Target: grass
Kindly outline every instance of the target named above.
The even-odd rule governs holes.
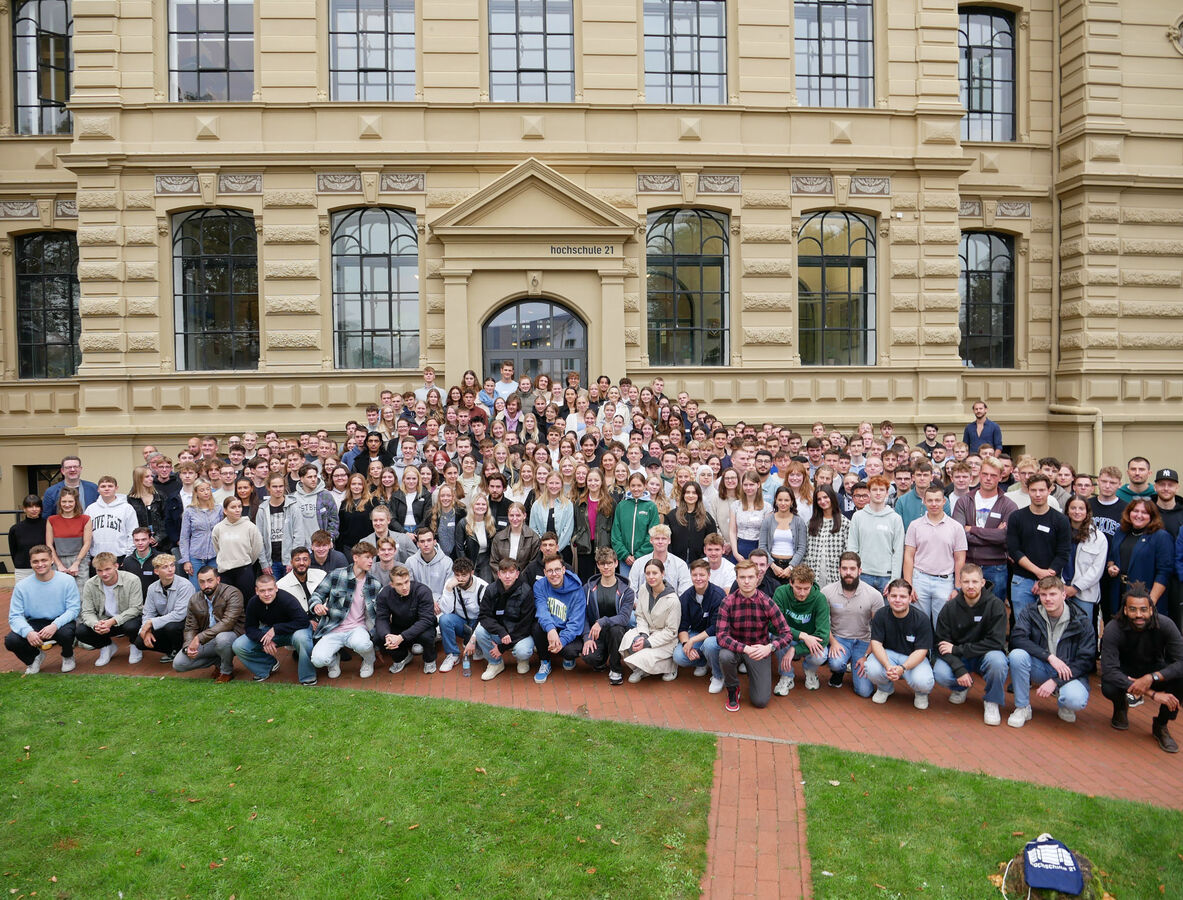
[[[1183,831],[1183,813],[1142,804],[1099,797],[817,746],[802,746],[799,751],[803,771],[814,894],[816,900],[848,900],[916,897],[968,900],[1001,896],[987,878],[1040,833],[1048,832],[1100,868],[1105,888],[1118,898],[1183,897],[1183,865],[1178,838]],[[1031,760],[1031,765],[1056,765],[1055,760]],[[1121,780],[1121,766],[1115,766],[1111,777]]]
[[[334,897],[695,897],[704,871],[714,737],[437,700],[323,688],[237,683],[216,687],[205,680],[87,676],[22,678],[0,674],[0,886],[8,896],[67,897]]]

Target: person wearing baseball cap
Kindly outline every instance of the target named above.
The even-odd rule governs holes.
[[[1183,525],[1183,504],[1176,499],[1179,479],[1178,471],[1172,468],[1162,468],[1155,473],[1154,486],[1156,492],[1155,503],[1162,517],[1164,530],[1168,532],[1176,548],[1176,559],[1179,558],[1180,547],[1178,541]],[[1176,567],[1169,580],[1166,591],[1167,615],[1178,625],[1183,619],[1183,587]]]

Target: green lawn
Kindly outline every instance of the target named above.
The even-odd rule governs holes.
[[[284,897],[696,897],[703,872],[714,752],[714,737],[459,703],[335,689],[243,683],[215,686],[206,680],[53,675],[28,678],[0,674],[0,886],[5,896],[94,897]]]
[[[807,808],[808,836],[815,899],[820,900],[913,897],[964,899],[1000,897],[987,876],[1044,831],[1091,859],[1103,873],[1104,887],[1120,900],[1146,900],[1153,897],[1183,898],[1183,859],[1179,855],[1183,813],[1165,809],[911,763],[814,746],[800,747]],[[1121,778],[1121,766],[1115,766],[1113,776]]]

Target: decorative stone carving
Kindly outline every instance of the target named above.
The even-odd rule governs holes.
[[[135,298],[128,298],[126,305],[126,315],[133,317],[155,316],[158,312],[158,302],[157,298],[151,297],[139,297]]]
[[[319,173],[317,177],[317,193],[362,193],[362,177],[360,173]]]
[[[982,205],[980,200],[961,200],[959,207],[959,215],[963,217],[980,217],[982,213]]]
[[[198,140],[218,140],[220,136],[219,133],[219,117],[216,115],[208,115],[204,116],[197,116],[195,122],[195,138]]]
[[[0,219],[37,219],[39,215],[38,207],[36,201],[0,201]]]
[[[833,179],[834,183],[834,190],[836,203],[840,206],[844,206],[848,203],[851,181],[850,176],[837,176]]]
[[[746,243],[791,243],[793,239],[793,231],[791,226],[769,225],[760,225],[756,226],[743,226],[742,231],[742,240]]]
[[[319,263],[313,259],[305,261],[270,261],[265,264],[265,279],[317,279],[319,272]]]
[[[367,204],[372,205],[377,204],[378,194],[378,173],[374,172],[366,172],[362,174],[362,182],[364,199]]]
[[[150,210],[155,208],[154,196],[152,191],[142,190],[126,191],[124,197],[125,209],[132,210]]]
[[[638,328],[624,328],[622,332],[625,344],[629,346],[639,346],[640,342],[640,333]]]
[[[698,179],[698,192],[704,194],[740,194],[742,186],[740,174],[701,174]]]
[[[791,277],[793,273],[793,265],[790,259],[745,259],[743,263],[743,272],[744,276],[761,277]]]
[[[111,246],[119,244],[119,230],[117,226],[86,226],[78,228],[76,236],[77,242],[80,246]]]
[[[544,117],[540,115],[524,115],[520,117],[521,138],[524,140],[541,140],[545,138],[545,134]]]
[[[791,181],[792,192],[796,194],[813,195],[829,195],[834,193],[833,180],[831,176],[792,176]]]
[[[318,349],[320,342],[320,332],[309,330],[268,330],[267,335],[267,345],[269,349],[277,350],[288,349]]]
[[[852,176],[850,189],[851,195],[872,196],[891,196],[891,178],[886,176]]]
[[[262,225],[265,244],[318,244],[318,230],[317,226],[293,225]]]
[[[358,116],[358,139],[376,139],[381,138],[382,119],[381,115],[371,115],[363,114]]]
[[[154,262],[128,262],[126,265],[126,281],[157,281],[157,264]]]
[[[82,297],[79,302],[79,316],[86,317],[119,316],[121,312],[121,302],[119,298],[103,297]]]
[[[539,296],[542,292],[543,273],[539,270],[531,270],[526,272],[526,284],[528,296]]]
[[[754,312],[777,312],[788,311],[792,309],[792,295],[788,293],[744,293],[742,310]]]
[[[214,204],[216,200],[216,189],[217,183],[213,173],[201,173],[198,177],[199,185],[202,201],[205,205],[210,206]]]
[[[200,187],[197,175],[157,175],[155,179],[155,191],[157,195],[196,195],[200,193]]]
[[[446,332],[444,329],[430,329],[427,334],[428,336],[427,346],[430,348],[441,348],[445,346]]]
[[[110,139],[114,137],[114,116],[92,116],[76,116],[75,121],[75,136],[80,139]]]
[[[77,267],[77,276],[80,281],[121,281],[121,265],[117,262],[100,262],[90,261],[88,262],[80,262]]]
[[[640,312],[640,295],[635,292],[626,292],[623,296],[623,308],[625,312]]]
[[[425,191],[425,173],[385,173],[381,175],[380,190],[384,192],[395,192],[420,193]]]
[[[126,226],[124,229],[124,244],[130,246],[153,246],[157,244],[157,235],[156,228],[149,226]]]
[[[1031,214],[1031,203],[1028,201],[1021,201],[999,200],[996,206],[996,215],[1001,218],[1030,218]]]
[[[91,332],[82,334],[79,339],[79,347],[85,352],[120,352],[122,348],[121,333],[95,333]]]
[[[218,192],[229,194],[260,194],[262,190],[263,174],[220,174],[218,181]]]
[[[314,315],[320,312],[320,298],[316,296],[305,296],[267,295],[265,299],[265,310],[268,315],[286,314],[291,315]]]
[[[744,345],[774,345],[791,346],[793,342],[793,330],[787,327],[777,328],[762,328],[752,327],[743,329]]]
[[[263,204],[265,208],[316,208],[316,199],[314,191],[294,190],[277,190],[269,191],[265,190],[263,196]]]
[[[679,131],[679,140],[688,141],[696,141],[701,140],[701,117],[679,117],[678,123]]]
[[[1173,49],[1178,53],[1183,54],[1183,17],[1179,17],[1173,25],[1169,26],[1166,32],[1166,36]]]
[[[637,175],[637,193],[681,193],[681,179],[677,173],[642,173]]]
[[[772,191],[750,190],[742,192],[742,203],[744,207],[754,209],[787,209],[791,207],[791,194],[787,191]]]
[[[159,334],[151,332],[135,332],[127,334],[127,351],[154,351],[158,349],[159,345]]]
[[[477,190],[475,188],[468,190],[463,189],[441,190],[434,190],[427,192],[426,205],[430,208],[445,208],[453,206],[461,202]]]

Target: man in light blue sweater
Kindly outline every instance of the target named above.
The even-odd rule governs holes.
[[[70,672],[75,668],[74,649],[75,627],[81,604],[76,579],[66,573],[54,571],[51,550],[44,544],[31,547],[29,558],[34,577],[25,579],[15,586],[10,603],[9,620],[11,631],[5,638],[5,647],[26,665],[25,675],[33,675],[40,671],[48,648],[57,642],[62,647],[62,672]]]

